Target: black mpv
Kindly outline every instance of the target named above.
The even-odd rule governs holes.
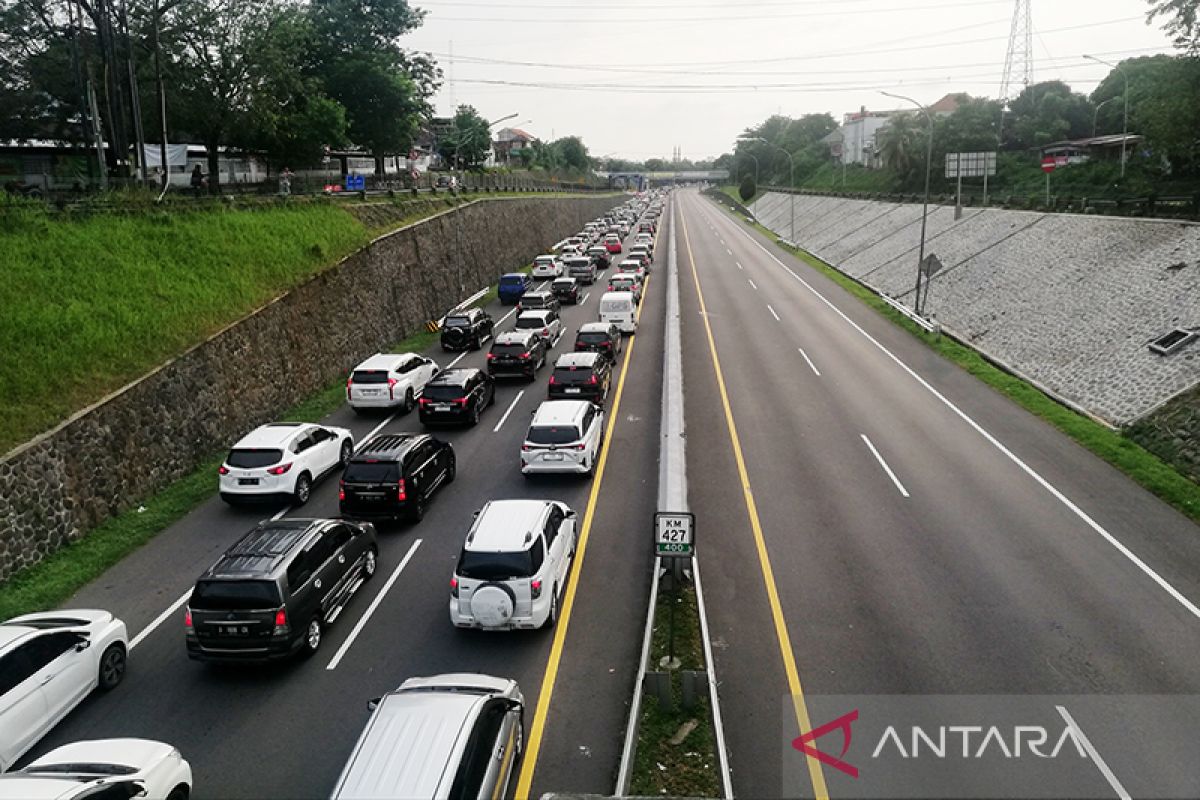
[[[440,487],[453,481],[456,474],[456,458],[451,445],[426,434],[378,434],[360,446],[344,469],[339,488],[339,509],[343,516],[357,519],[421,521],[426,505]]]

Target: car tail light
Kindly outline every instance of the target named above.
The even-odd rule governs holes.
[[[597,378],[594,374],[589,377],[587,383],[590,385],[595,385],[598,383]]]
[[[282,475],[288,472],[292,466],[291,462],[267,469],[267,472],[272,475]]]
[[[193,623],[192,614],[190,608],[186,608],[185,612],[185,616],[184,625],[186,629],[193,629]]]
[[[418,401],[421,406],[427,405],[431,402],[427,397],[422,396]]]
[[[533,449],[531,445],[527,443],[523,443],[525,444],[522,444],[522,451],[529,451]]]
[[[452,401],[455,404],[465,407],[468,402],[469,397],[463,397],[461,398],[457,398]]]
[[[347,399],[350,399],[351,395],[351,389],[353,381],[353,377],[351,376],[347,378],[346,387],[346,391]]]
[[[398,383],[397,379],[388,378],[389,399],[394,399],[394,386]]]
[[[406,501],[406,484],[404,479],[400,479],[397,484],[397,501],[401,502]]]
[[[531,596],[533,599],[537,599],[541,596],[542,588],[542,580],[532,580],[530,583]]]
[[[549,333],[549,331],[548,326],[547,328],[543,328],[542,333],[542,335],[548,337]]]
[[[454,599],[459,597],[459,585],[458,581],[456,577],[452,577],[450,583],[451,595]]]
[[[554,385],[557,383],[556,379],[552,374],[549,379],[549,383],[550,385]]]
[[[572,445],[572,448],[577,451],[582,451],[585,449],[585,445],[581,443],[579,444]]]
[[[344,486],[344,480],[339,480],[339,502],[344,501],[346,496]]]
[[[489,352],[487,355],[487,360],[489,361],[493,360],[497,357],[495,353]]]
[[[221,465],[218,469],[218,475],[227,475],[230,471],[225,465]]]
[[[285,608],[281,608],[276,611],[274,622],[274,634],[283,634],[289,632],[288,616]]]
[[[528,360],[532,357],[531,353],[526,352],[520,354],[519,357],[522,360]]]

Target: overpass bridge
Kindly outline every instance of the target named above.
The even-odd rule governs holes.
[[[729,170],[720,169],[714,170],[639,171],[599,172],[597,174],[608,179],[610,185],[641,190],[653,186],[657,186],[706,181],[715,182],[727,180],[729,176]]]

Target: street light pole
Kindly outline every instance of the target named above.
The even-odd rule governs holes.
[[[762,137],[747,137],[739,139],[742,141],[755,141],[764,143],[781,151],[788,157],[789,162],[790,213],[789,236],[789,240],[793,246],[796,246],[794,231],[795,214],[794,169],[794,159],[791,153],[783,147],[772,142]]]
[[[915,313],[921,315],[921,279],[923,267],[926,237],[932,156],[933,132],[933,121],[926,106],[909,97],[883,91],[883,95],[909,102],[918,107],[925,116],[928,128],[927,139],[925,179],[921,229],[914,306]]]
[[[1093,121],[1093,130],[1092,134],[1093,138],[1097,136],[1097,130],[1098,112],[1103,106],[1117,99],[1116,97],[1112,97],[1096,105],[1094,110]]]
[[[1128,128],[1128,111],[1129,83],[1128,74],[1121,66],[1084,53],[1083,58],[1111,67],[1121,74],[1124,80],[1124,100],[1123,129],[1121,147],[1121,177],[1124,178],[1126,173]]]

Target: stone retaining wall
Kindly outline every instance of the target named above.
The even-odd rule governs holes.
[[[945,268],[932,279],[926,309],[982,350],[1099,417],[1121,427],[1141,417],[1200,382],[1200,340],[1167,357],[1150,353],[1146,344],[1176,327],[1200,329],[1200,226],[1195,223],[986,209],[965,209],[962,218],[955,221],[953,206],[930,206],[925,250],[938,256]],[[851,276],[911,305],[914,292],[922,205],[768,192],[751,206],[760,223],[788,239],[794,201],[796,244]]]
[[[0,581],[188,473],[250,429],[341,378],[361,359],[414,333],[463,298],[488,285],[621,201],[619,196],[574,199],[502,198],[480,200],[385,236],[126,387],[0,459]]]

